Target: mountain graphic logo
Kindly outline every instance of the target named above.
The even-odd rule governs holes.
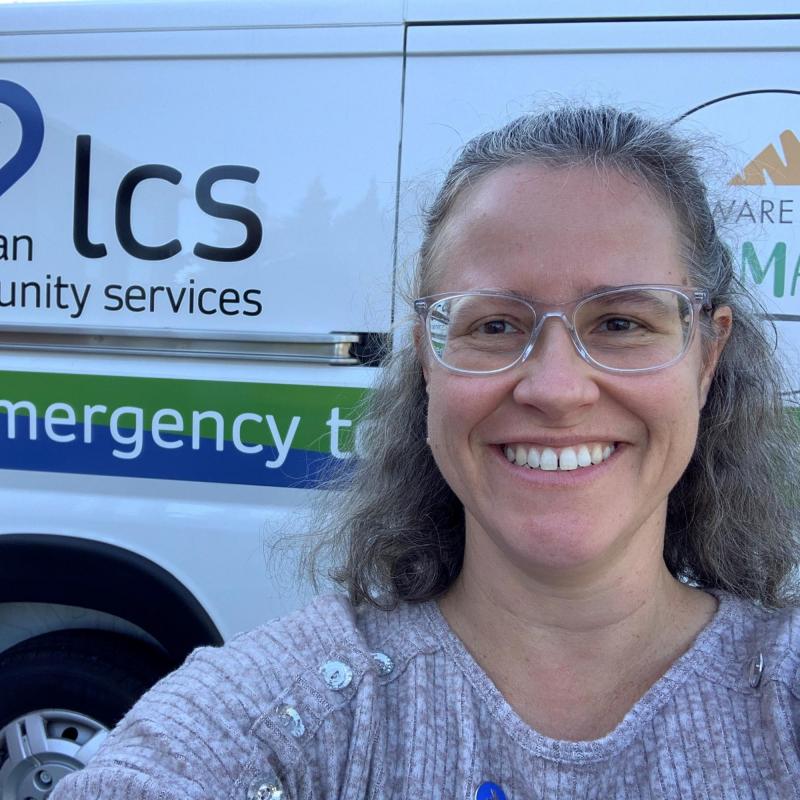
[[[780,134],[780,141],[783,152],[783,159],[774,144],[770,144],[754,157],[744,168],[742,172],[734,176],[730,181],[730,185],[739,186],[745,185],[752,186],[762,186],[770,183],[777,186],[800,185],[800,142],[794,132],[787,129]]]

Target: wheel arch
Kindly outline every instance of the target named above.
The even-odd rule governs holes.
[[[108,613],[127,621],[143,630],[159,643],[172,663],[177,666],[196,646],[222,644],[223,638],[210,616],[193,594],[167,570],[144,556],[118,546],[85,538],[47,534],[2,534],[0,538],[0,602],[31,602],[67,605]]]

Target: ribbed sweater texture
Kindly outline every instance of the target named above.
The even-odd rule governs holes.
[[[354,610],[342,596],[322,596],[302,611],[239,636],[223,647],[195,650],[184,666],[151,689],[121,722],[87,768],[62,780],[50,800],[214,800],[277,796],[256,791],[274,771],[281,781],[284,800],[473,799],[487,780],[501,787],[507,800],[649,800],[668,798],[715,800],[786,800],[800,797],[798,730],[800,723],[800,610],[768,611],[721,593],[718,612],[685,654],[648,691],[610,734],[594,741],[558,741],[540,735],[521,720],[451,630],[435,603],[403,604],[389,612],[370,607]],[[353,677],[334,689],[321,668],[332,661],[347,665]],[[393,669],[375,658],[376,652],[390,657]]]

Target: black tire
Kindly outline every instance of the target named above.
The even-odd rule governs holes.
[[[158,650],[131,638],[102,631],[74,630],[45,634],[25,641],[0,654],[0,799],[46,798],[54,785],[64,775],[83,766],[86,754],[92,754],[105,735],[147,689],[174,666]],[[62,755],[65,743],[74,747],[71,756]]]

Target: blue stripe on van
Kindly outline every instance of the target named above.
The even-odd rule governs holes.
[[[92,442],[88,445],[79,438],[71,442],[54,442],[44,437],[32,441],[25,437],[4,440],[0,449],[0,468],[63,473],[149,478],[291,488],[318,488],[334,468],[341,467],[342,461],[326,453],[292,448],[280,468],[267,468],[264,463],[277,457],[277,448],[265,445],[260,453],[240,453],[228,440],[222,453],[215,450],[213,441],[203,440],[198,450],[191,450],[191,436],[170,435],[171,439],[183,441],[183,446],[175,449],[165,449],[156,445],[149,436],[144,436],[141,453],[136,458],[124,459],[113,456],[112,449],[128,450],[130,445],[121,445],[113,439],[108,428],[101,426],[92,426]],[[133,431],[120,430],[120,434],[130,435]]]

